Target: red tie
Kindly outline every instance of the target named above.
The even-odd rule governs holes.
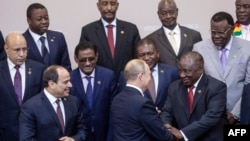
[[[152,74],[153,70],[151,73],[151,79],[149,83],[148,89],[152,98],[153,102],[155,102],[156,98],[156,92],[155,87],[154,78]]]
[[[190,113],[192,112],[193,100],[194,95],[193,94],[193,90],[194,86],[190,86],[192,87],[189,87],[188,98],[189,105],[189,109]]]
[[[113,31],[113,26],[114,25],[110,24],[106,26],[108,29],[108,40],[111,53],[113,59],[114,57],[114,44]]]

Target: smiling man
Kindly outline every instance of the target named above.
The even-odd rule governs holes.
[[[160,56],[160,62],[169,65],[178,66],[178,62],[181,56],[187,52],[192,50],[195,43],[200,41],[202,40],[201,35],[199,32],[181,25],[177,23],[177,19],[179,10],[174,0],[160,0],[157,13],[160,21],[161,21],[162,25],[162,27],[161,27],[152,33],[147,36],[146,38],[148,37],[152,39],[156,42],[156,46],[159,48]]]
[[[223,125],[227,123],[226,114],[226,84],[204,73],[204,61],[202,56],[197,52],[193,52],[191,51],[181,57],[179,64],[179,75],[181,79],[174,82],[169,86],[168,94],[167,99],[163,108],[161,115],[162,120],[168,129],[176,138],[178,140],[184,139],[186,141],[210,141],[214,140],[223,141]]]
[[[116,87],[117,83],[115,80],[115,75],[113,71],[100,66],[97,66],[96,63],[98,59],[98,54],[96,46],[89,42],[85,42],[77,45],[75,49],[75,57],[74,55],[75,60],[79,67],[71,72],[71,81],[73,85],[70,91],[71,94],[76,96],[81,102],[83,106],[82,111],[84,117],[87,124],[88,136],[87,141],[105,141],[107,137],[108,133],[109,117],[110,105],[112,100],[116,93]]]
[[[213,15],[210,22],[211,32],[211,38],[201,42],[194,45],[194,51],[197,51],[204,57],[205,63],[204,67],[207,74],[220,80],[227,84],[227,103],[228,119],[231,124],[236,123],[240,117],[240,110],[241,98],[244,84],[250,83],[250,42],[236,37],[232,35],[233,27],[234,23],[233,19],[231,15],[225,12],[218,12]]]

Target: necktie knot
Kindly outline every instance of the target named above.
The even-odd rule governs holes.
[[[91,77],[90,76],[86,76],[87,81],[90,83],[91,81]]]
[[[190,86],[189,89],[189,91],[192,91],[194,88],[194,86]]]
[[[60,106],[60,99],[57,99],[56,102],[57,106]]]
[[[112,29],[113,27],[113,25],[111,24],[109,24],[105,27],[110,28]]]
[[[14,68],[17,70],[19,70],[20,66],[18,65],[17,64]]]
[[[175,34],[175,32],[174,31],[171,31],[170,30],[169,35],[174,36]]]
[[[45,38],[46,37],[42,36],[40,38],[41,43],[44,44],[45,40]]]

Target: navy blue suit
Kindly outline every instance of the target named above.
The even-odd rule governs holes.
[[[5,59],[7,56],[4,49],[4,44],[5,44],[3,36],[0,30],[0,61]]]
[[[223,141],[223,125],[228,124],[227,120],[226,103],[227,89],[226,84],[210,76],[203,74],[199,82],[195,91],[193,103],[192,112],[189,112],[188,97],[188,88],[182,84],[182,80],[178,80],[174,82],[169,86],[167,99],[161,113],[161,117],[164,124],[168,123],[173,125],[178,129],[182,131],[189,140],[190,141]]]
[[[6,60],[0,62],[0,116],[0,141],[18,141],[19,139],[18,135],[19,133],[19,122],[18,117],[19,119],[20,108],[15,92],[9,69],[7,62],[7,58]],[[46,67],[41,63],[30,60],[26,60],[25,66],[26,68],[25,73],[26,71],[26,76],[25,80],[26,80],[24,96],[22,101],[23,103],[33,96],[38,93],[42,90],[42,79],[43,71]]]
[[[159,63],[158,64],[158,72],[159,78],[157,95],[156,99],[155,104],[160,111],[164,105],[167,95],[168,88],[171,82],[172,82],[178,79],[179,78],[178,73],[178,69],[176,67]],[[119,86],[120,92],[126,85],[125,79],[124,77],[124,73],[122,72],[119,79]],[[144,93],[146,97],[152,99],[150,94],[148,90],[147,89]]]
[[[241,105],[241,109],[240,122],[241,124],[245,124],[249,125],[250,123],[250,83],[249,83],[245,85],[243,91]]]
[[[98,20],[91,23],[83,27],[81,33],[80,42],[89,41],[96,45],[99,53],[98,58],[97,65],[113,70],[118,78],[120,73],[124,68],[127,62],[135,57],[135,49],[136,45],[140,39],[139,31],[135,25],[131,23],[117,19],[116,40],[115,47],[114,60],[112,57],[109,46],[108,41],[104,28],[104,26],[101,20]]]
[[[79,68],[78,68],[74,70],[70,73],[71,77],[71,81],[73,86],[70,91],[71,94],[76,96],[81,101],[84,108],[82,108],[83,115],[86,120],[88,131],[90,133],[92,132],[91,129],[93,126],[95,137],[96,137],[96,141],[105,141],[108,133],[109,119],[110,108],[111,102],[113,98],[116,93],[117,83],[115,80],[115,76],[114,72],[108,69],[98,66],[95,67],[95,72],[93,98],[93,107],[92,112],[88,104],[88,102],[86,94],[83,85],[82,79],[81,77]]]
[[[55,31],[48,30],[46,33],[49,46],[50,60],[50,64],[48,65],[53,65],[55,64],[60,65],[64,67],[69,71],[71,71],[71,64],[69,56],[68,49],[64,35],[62,33]],[[28,51],[28,58],[43,63],[43,59],[34,40],[29,31],[30,30],[26,30],[26,32],[22,34],[25,38],[27,43]]]
[[[36,96],[32,98],[22,105],[21,109],[20,120],[20,141],[58,141],[60,137],[66,136],[71,137],[75,139],[75,141],[85,141],[86,137],[86,133],[83,118],[81,112],[81,107],[79,102],[77,98],[73,96],[69,95],[68,97],[62,98],[65,114],[65,122],[64,133],[62,130],[59,120],[55,111],[52,105],[49,100],[46,96],[43,91]]]
[[[141,93],[137,89],[127,86],[122,90],[122,92],[116,95],[112,103],[111,109],[114,132],[114,141],[167,141],[172,139],[172,134],[165,129],[155,108],[154,104],[149,98],[143,97]]]

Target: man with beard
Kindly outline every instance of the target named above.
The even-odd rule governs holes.
[[[25,33],[23,33],[24,37],[26,38],[28,50],[29,50],[28,57],[30,59],[43,63],[47,66],[49,66],[55,64],[60,65],[64,67],[69,71],[71,71],[71,62],[70,62],[68,50],[65,38],[63,34],[59,32],[55,31],[48,30],[49,24],[49,17],[47,9],[42,4],[38,3],[32,3],[27,9],[27,21],[29,25],[29,29],[27,29]]]
[[[101,19],[93,22],[82,27],[80,42],[90,41],[97,47],[99,54],[98,60],[97,61],[97,65],[108,68],[114,71],[117,77],[119,77],[119,73],[123,70],[125,66],[128,61],[134,58],[135,47],[140,38],[139,32],[137,28],[134,24],[116,18],[116,13],[118,9],[119,4],[118,0],[98,0],[97,5],[99,11],[101,15]]]
[[[218,12],[212,16],[210,23],[211,33],[211,39],[206,40],[198,43],[194,45],[194,51],[198,51],[204,58],[205,62],[204,68],[206,73],[226,83],[227,85],[227,105],[228,119],[231,124],[237,123],[240,117],[241,98],[244,84],[250,83],[250,42],[236,37],[232,36],[234,21],[231,15],[225,12]]]
[[[189,51],[193,50],[193,44],[202,40],[201,35],[200,33],[192,29],[177,24],[178,9],[174,0],[161,0],[158,5],[158,16],[162,24],[162,27],[154,32],[150,34],[146,37],[153,39],[156,43],[156,45],[159,49],[160,55],[160,62],[165,64],[172,65],[178,67],[178,61],[182,55]]]

